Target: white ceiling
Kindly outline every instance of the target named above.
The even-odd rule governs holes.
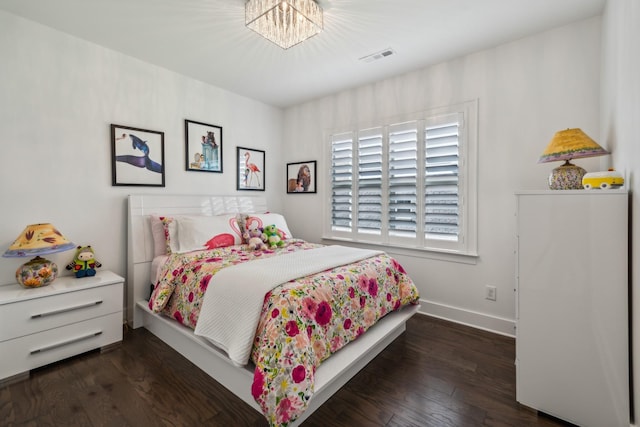
[[[275,106],[286,107],[342,90],[369,83],[513,40],[548,29],[601,14],[606,0],[318,0],[324,10],[324,32],[288,50],[283,50],[244,26],[244,0],[0,0],[1,9],[213,85]],[[358,58],[392,47],[397,54],[366,64]]]

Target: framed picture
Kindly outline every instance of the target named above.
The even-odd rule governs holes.
[[[265,191],[265,151],[241,147],[237,147],[237,190],[248,190]]]
[[[316,161],[304,161],[306,162],[288,163],[287,166],[287,170],[286,174],[287,178],[287,193],[316,193]]]
[[[185,137],[186,171],[214,172],[219,173],[223,173],[223,157],[222,152],[223,148],[222,127],[194,121],[185,120]]]
[[[152,186],[165,187],[164,151],[164,132],[153,131],[111,124],[112,164],[112,186]]]

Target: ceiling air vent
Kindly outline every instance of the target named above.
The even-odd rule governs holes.
[[[396,53],[392,48],[388,48],[383,50],[363,57],[359,58],[359,60],[364,62],[367,63],[387,57],[395,54]]]

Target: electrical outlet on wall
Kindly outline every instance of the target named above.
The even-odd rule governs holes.
[[[497,301],[497,289],[495,286],[487,285],[485,289],[485,299],[493,301]]]

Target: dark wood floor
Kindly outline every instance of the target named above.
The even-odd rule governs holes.
[[[303,426],[395,427],[426,426],[560,426],[565,424],[538,414],[517,404],[515,398],[515,340],[417,314],[409,321],[407,331],[392,344],[306,421]],[[30,379],[0,388],[0,426],[225,426],[267,426],[264,418],[146,330],[125,331],[123,344],[107,353],[92,352],[33,371]]]

